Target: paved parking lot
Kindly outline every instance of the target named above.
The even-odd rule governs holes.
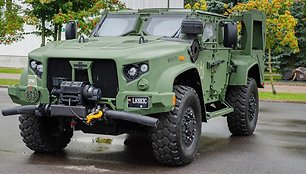
[[[35,154],[26,148],[19,135],[18,122],[18,117],[4,117],[0,116],[0,174],[26,174],[35,173],[54,174],[63,173],[67,174],[102,173],[172,173],[177,174],[184,173],[222,174],[226,173],[233,174],[253,174],[263,173],[292,174],[306,173],[306,104],[268,103],[262,102],[260,105],[260,115],[257,128],[254,135],[249,137],[233,137],[228,131],[225,118],[218,118],[210,120],[208,124],[203,124],[203,129],[199,153],[195,161],[191,164],[184,167],[169,167],[158,164],[155,160],[151,150],[150,144],[144,139],[136,138],[129,141],[128,145],[124,145],[125,135],[115,137],[87,134],[76,132],[71,142],[64,152],[53,154]],[[6,89],[0,89],[0,109],[13,106],[6,94]],[[112,139],[112,144],[99,144],[92,141],[98,137]]]

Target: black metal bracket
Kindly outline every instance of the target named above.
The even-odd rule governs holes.
[[[218,60],[214,61],[211,61],[207,62],[207,67],[208,69],[213,67],[216,66],[217,66],[225,62],[225,60]]]

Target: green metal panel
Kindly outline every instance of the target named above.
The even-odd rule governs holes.
[[[258,64],[260,75],[260,79],[263,80],[263,62],[265,39],[265,22],[263,13],[253,11],[229,18],[224,16],[199,11],[183,10],[175,9],[171,10],[159,9],[161,10],[152,9],[139,11],[134,10],[130,11],[119,12],[121,15],[134,13],[139,15],[139,21],[134,32],[126,36],[110,37],[91,37],[85,42],[80,43],[76,40],[53,42],[42,48],[36,49],[29,54],[29,60],[36,60],[41,62],[44,67],[44,72],[41,78],[37,76],[30,68],[25,69],[24,73],[22,74],[19,86],[13,86],[9,88],[9,93],[13,101],[23,105],[32,104],[36,96],[30,96],[31,100],[27,99],[27,95],[39,92],[39,99],[34,103],[48,103],[50,94],[47,88],[47,75],[48,61],[50,58],[67,59],[73,59],[70,63],[72,67],[73,80],[76,77],[75,69],[73,66],[81,61],[88,73],[91,84],[93,80],[91,69],[92,62],[99,59],[103,59],[114,60],[116,64],[118,80],[118,93],[115,99],[103,98],[99,103],[105,103],[109,105],[114,109],[145,114],[151,114],[170,111],[173,107],[172,99],[174,94],[172,93],[174,81],[180,74],[192,69],[196,69],[201,81],[195,83],[202,85],[204,103],[207,104],[217,101],[222,101],[225,97],[226,89],[228,85],[245,85],[249,69]],[[142,30],[146,21],[151,14],[158,14],[182,14],[200,18],[204,23],[211,23],[214,28],[213,31],[216,36],[210,40],[201,40],[202,36],[199,37],[201,46],[199,58],[194,64],[190,59],[190,52],[191,41],[183,38],[165,39],[155,36],[145,36],[146,43],[139,44],[140,35],[143,35]],[[244,43],[243,48],[225,48],[223,45],[223,32],[222,23],[233,21],[243,21],[245,25],[246,35],[243,41]],[[125,78],[123,70],[124,66],[142,62],[147,62],[150,68],[149,72],[143,74],[138,78],[130,82]],[[143,109],[133,109],[127,108],[127,96],[148,96],[150,99],[150,108],[145,110]],[[232,111],[231,107],[212,114],[212,115],[228,113]],[[142,88],[138,85],[145,82],[146,88]],[[257,38],[261,38],[261,40],[253,40]]]

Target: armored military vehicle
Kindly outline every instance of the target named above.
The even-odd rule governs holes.
[[[53,42],[42,48],[32,51],[28,56],[28,66],[21,76],[19,85],[9,87],[8,92],[12,100],[23,106],[2,110],[4,116],[20,114],[20,125],[21,135],[26,146],[35,152],[53,152],[62,150],[69,143],[74,131],[80,130],[86,133],[117,135],[127,133],[143,132],[148,134],[152,142],[152,148],[158,162],[169,165],[185,165],[193,161],[197,153],[201,132],[201,123],[218,116],[226,116],[230,132],[234,135],[244,136],[253,134],[256,126],[258,115],[258,88],[263,87],[263,77],[265,41],[265,16],[257,11],[252,11],[227,17],[220,15],[206,12],[181,9],[145,9],[108,13],[102,16],[101,20],[94,29],[90,37],[76,36],[77,24],[73,21],[67,24],[66,41]]]

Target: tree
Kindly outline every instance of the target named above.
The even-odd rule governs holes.
[[[186,6],[185,4],[185,8],[190,9],[199,10],[203,10],[203,11],[207,10],[207,5],[206,0],[201,0],[197,1],[187,1]]]
[[[41,42],[41,46],[45,46],[46,41],[46,37],[52,35],[46,26],[46,22],[52,20],[53,16],[56,12],[56,11],[58,4],[55,3],[55,0],[25,0],[24,2],[28,8],[24,10],[26,15],[24,19],[26,23],[30,25],[35,25],[38,30],[42,31],[37,34],[41,35],[42,40]]]
[[[275,0],[271,1],[267,0],[251,0],[246,3],[239,3],[231,10],[234,12],[240,12],[252,10],[258,10],[264,12],[266,15],[267,20],[266,31],[266,47],[268,51],[268,62],[269,66],[270,78],[272,86],[272,92],[276,95],[276,91],[274,85],[272,73],[271,58],[271,53],[273,49],[278,52],[285,51],[299,52],[298,41],[297,37],[295,35],[295,27],[297,23],[296,19],[292,16],[289,10],[293,3],[293,0]]]
[[[70,20],[77,20],[78,22],[78,26],[81,30],[79,32],[84,34],[89,35],[92,30],[94,27],[99,21],[103,12],[108,11],[117,11],[125,8],[125,5],[121,2],[117,0],[97,0],[89,3],[85,3],[81,0],[76,4],[75,2],[73,3],[67,3],[66,9],[64,9],[54,16],[54,23],[57,25],[61,25],[65,23]],[[80,6],[82,6],[85,8],[80,8]]]
[[[3,44],[7,45],[22,39],[23,25],[23,21],[20,15],[20,6],[19,6],[11,1],[13,0],[0,0],[0,45]]]
[[[207,10],[209,12],[217,13],[222,15],[226,13],[227,8],[234,5],[235,1],[227,0],[208,0],[204,1],[196,0],[185,0],[185,8],[190,9],[190,8],[197,9],[194,6],[197,2],[201,5],[199,6],[203,6],[202,10]]]
[[[61,40],[61,31],[62,25],[71,20],[78,20],[81,31],[79,32],[87,34],[91,32],[90,31],[98,21],[102,13],[106,10],[111,11],[118,10],[124,8],[124,4],[117,0],[91,0],[93,1],[85,0],[87,1],[81,0],[68,1],[56,0],[25,0],[25,3],[30,7],[26,11],[27,16],[25,18],[28,24],[34,25],[42,31],[39,33],[42,37],[42,46],[46,45],[45,44],[45,40],[46,36],[53,36],[53,41]],[[45,25],[47,21],[51,23],[51,28],[49,28]]]
[[[301,66],[306,67],[306,23],[305,16],[306,18],[305,7],[305,2],[300,0],[301,1],[295,1],[290,10],[292,14],[297,20],[297,24],[295,28],[297,39],[298,37],[298,43],[300,50],[300,52],[296,54],[290,55],[281,56],[279,60],[280,64],[280,68],[285,71],[287,70],[291,70]]]
[[[216,1],[212,0],[214,1],[207,1],[208,9],[209,13],[210,12],[221,14],[225,14],[226,13],[226,9],[228,6],[228,2],[226,0],[220,1]]]

